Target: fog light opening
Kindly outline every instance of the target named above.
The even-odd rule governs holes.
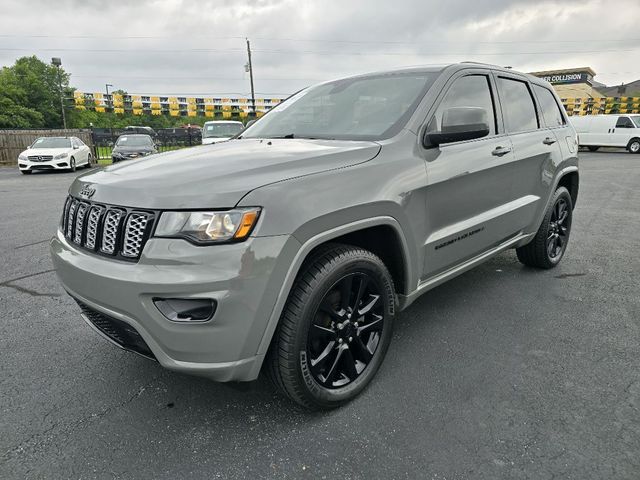
[[[156,307],[164,317],[171,321],[189,323],[194,322],[205,322],[211,319],[215,313],[217,305],[216,301],[212,299],[200,298],[153,298],[153,302]]]

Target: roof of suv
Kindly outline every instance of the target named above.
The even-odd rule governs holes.
[[[423,72],[441,72],[447,69],[462,69],[472,67],[488,69],[501,72],[520,75],[525,77],[532,82],[545,86],[547,82],[540,78],[533,75],[497,65],[470,61],[465,61],[456,63],[423,65],[406,67],[370,72],[362,74],[345,77],[342,78],[354,78],[362,76],[379,75],[398,73]]]

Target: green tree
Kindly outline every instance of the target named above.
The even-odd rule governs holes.
[[[69,95],[69,75],[63,70],[43,62],[34,56],[19,58],[12,67],[3,67],[0,73],[0,127],[7,127],[34,128],[41,127],[54,128],[62,126],[62,117],[60,109],[60,83],[65,96]]]
[[[23,89],[16,83],[16,79],[7,68],[3,68],[0,72],[0,127],[11,128],[26,128],[44,126],[44,118],[42,114],[36,110],[26,107],[26,95]]]

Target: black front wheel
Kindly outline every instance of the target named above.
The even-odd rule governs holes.
[[[305,264],[293,287],[272,342],[266,365],[267,372],[277,386],[293,400],[310,409],[325,409],[337,407],[357,396],[375,376],[390,343],[395,309],[395,293],[392,279],[384,263],[369,251],[356,247],[335,244],[324,249]]]
[[[76,162],[74,157],[71,157],[70,162],[70,166],[69,170],[72,172],[75,172],[76,170]]]
[[[555,192],[536,235],[529,244],[516,249],[517,257],[523,264],[534,267],[548,269],[555,267],[561,260],[567,248],[571,228],[573,208],[571,196],[565,187],[559,187]]]

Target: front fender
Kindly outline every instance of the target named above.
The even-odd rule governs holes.
[[[388,226],[394,229],[400,240],[403,250],[403,257],[405,261],[405,282],[412,282],[417,278],[411,262],[406,260],[412,258],[406,238],[399,223],[395,218],[388,216],[379,216],[355,221],[330,228],[314,235],[304,241],[292,261],[281,287],[258,349],[257,355],[264,356],[267,351],[294,282],[297,275],[304,261],[313,250],[318,246],[346,234],[376,226]],[[408,286],[414,283],[407,283]]]

